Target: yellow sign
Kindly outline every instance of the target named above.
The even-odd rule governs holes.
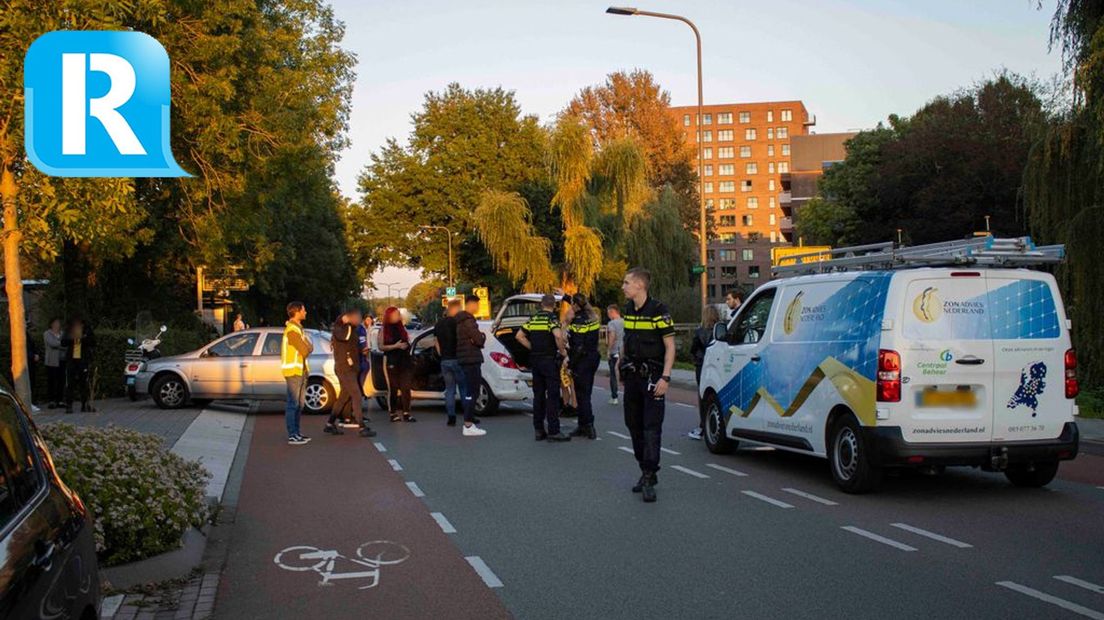
[[[829,246],[794,246],[792,247],[776,247],[771,249],[771,254],[772,264],[774,267],[791,265],[797,264],[796,256],[806,255],[801,260],[801,264],[829,260],[831,257],[830,252],[832,248]]]
[[[454,299],[459,300],[462,304],[464,300],[464,295],[455,295],[451,296],[445,295],[442,298],[442,307],[447,307],[450,301]]]
[[[473,294],[479,297],[479,308],[475,319],[491,319],[491,310],[488,287],[475,287],[473,290]]]

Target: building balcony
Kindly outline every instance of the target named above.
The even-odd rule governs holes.
[[[790,233],[794,231],[793,217],[783,217],[779,219],[779,225],[780,231],[784,234]]]
[[[783,191],[779,197],[779,201],[780,205],[787,206],[793,201],[792,192],[788,191]]]

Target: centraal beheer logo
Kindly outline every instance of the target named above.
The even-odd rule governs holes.
[[[83,177],[166,177],[189,176],[173,159],[170,142],[170,67],[167,53],[155,39],[143,33],[128,31],[56,31],[42,35],[32,43],[24,58],[25,127],[25,147],[29,161],[43,173],[54,176]]]

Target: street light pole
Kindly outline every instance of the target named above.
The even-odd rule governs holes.
[[[419,227],[424,230],[431,230],[438,229],[443,230],[447,233],[448,247],[448,285],[450,288],[454,286],[453,274],[452,232],[448,227],[437,225],[426,225]]]
[[[381,285],[387,288],[387,296],[390,300],[391,294],[391,287],[396,286],[401,282],[396,282],[394,283],[377,283],[377,290]]]
[[[699,193],[699,258],[702,271],[700,275],[701,303],[703,308],[708,304],[707,283],[707,226],[704,190],[704,148],[702,124],[703,120],[703,91],[702,68],[701,39],[700,34],[695,24],[687,18],[677,15],[645,11],[630,7],[610,7],[605,11],[609,14],[627,16],[646,16],[680,21],[688,25],[693,31],[696,42],[697,74],[697,116],[696,120],[698,151]]]

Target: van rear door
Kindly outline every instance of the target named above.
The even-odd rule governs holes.
[[[994,350],[990,334],[990,317],[986,279],[981,271],[954,271],[941,269],[912,271],[903,302],[902,341],[899,345],[902,365],[902,409],[908,413],[908,423],[901,425],[906,441],[942,443],[990,441],[992,437]]]
[[[1064,390],[1065,354],[1070,346],[1064,313],[1053,277],[1046,273],[1021,270],[990,270],[987,275],[995,352],[994,411],[994,441],[1018,441],[1056,438],[1061,434],[1065,422],[1072,421],[1072,401],[1066,399]]]

